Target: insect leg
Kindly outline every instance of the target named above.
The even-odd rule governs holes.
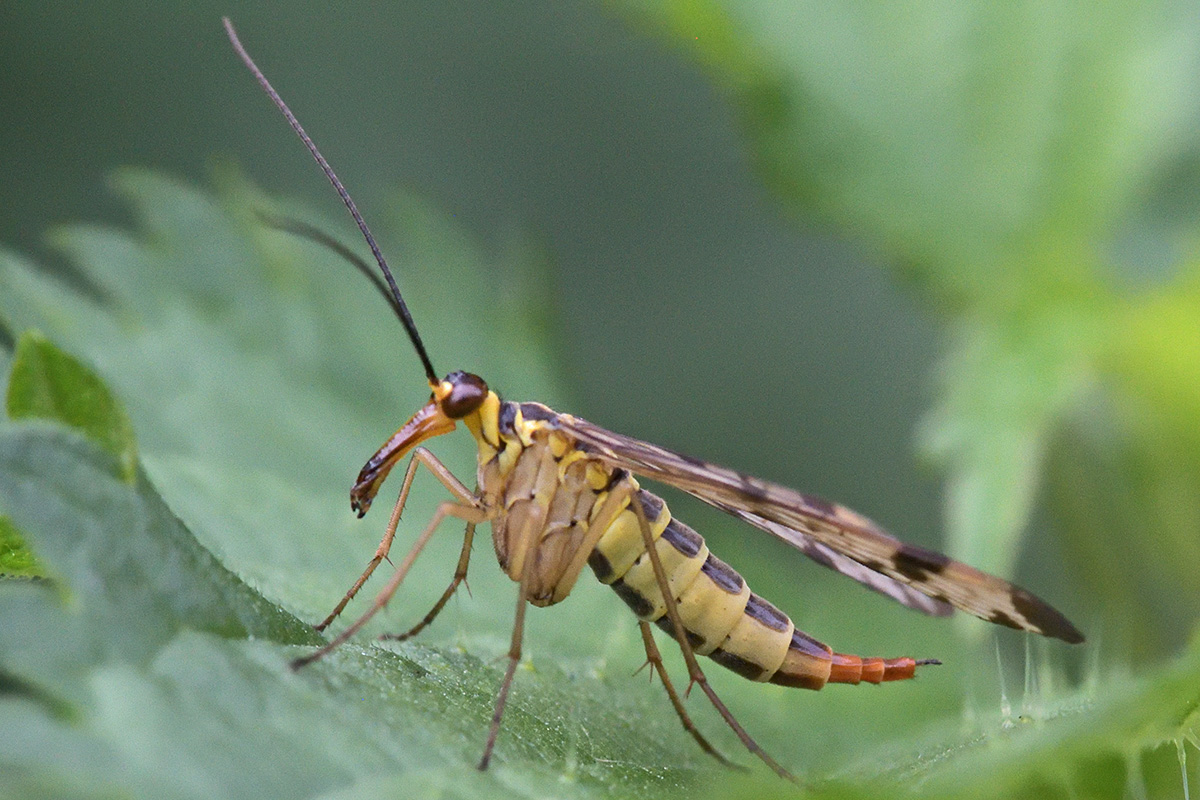
[[[671,702],[677,713],[685,730],[693,737],[701,749],[728,767],[741,768],[741,766],[729,760],[712,746],[700,732],[687,713],[679,696],[670,680],[661,656],[653,637],[649,622],[638,621],[648,662],[659,676]]]
[[[291,665],[293,669],[298,669],[321,658],[346,641],[387,604],[440,523],[448,516],[456,517],[471,523],[478,523],[488,518],[488,512],[475,505],[466,506],[450,501],[445,501],[439,505],[427,526],[403,560],[390,580],[378,594],[370,607],[352,624],[329,643],[307,656],[294,660]]]
[[[565,569],[555,589],[552,602],[559,602],[568,595],[598,542],[617,518],[624,510],[628,502],[634,497],[635,491],[628,481],[622,481],[611,490],[606,500],[588,524],[587,534],[580,542],[577,550]]]
[[[406,471],[397,502],[393,510],[383,537],[375,553],[362,574],[328,616],[314,628],[321,632],[340,614],[369,578],[380,562],[387,557],[404,507],[406,502],[419,464],[423,464],[463,505],[474,505],[474,495],[431,453],[423,447],[416,447]]]
[[[521,655],[525,613],[527,605],[527,591],[533,571],[534,558],[528,557],[525,562],[522,572],[519,594],[508,658],[508,666],[496,701],[485,748],[477,767],[481,771],[486,770],[497,738],[504,709]],[[532,530],[534,534],[540,533],[540,527],[536,530]]]
[[[379,637],[381,640],[404,641],[416,635],[433,622],[459,586],[466,578],[476,523],[468,522],[465,530],[463,546],[455,573],[449,585],[437,602],[421,621],[406,632],[399,634],[385,634]]]
[[[651,529],[640,503],[633,501],[630,505],[636,515],[658,585],[663,597],[669,619],[687,665],[691,682],[699,686],[718,712],[746,747],[779,775],[796,783],[796,778],[765,752],[744,729],[712,689],[697,661],[680,616],[677,604],[663,567]]]

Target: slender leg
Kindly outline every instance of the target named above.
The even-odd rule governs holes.
[[[469,522],[466,527],[463,546],[455,573],[449,585],[440,598],[422,620],[406,632],[399,634],[385,634],[379,637],[381,640],[404,641],[416,635],[433,622],[459,586],[466,578],[475,529],[475,522]]]
[[[477,767],[481,771],[487,769],[499,731],[502,718],[517,666],[521,656],[525,614],[537,557],[536,549],[544,530],[546,512],[551,506],[558,487],[552,452],[547,446],[544,452],[538,480],[547,482],[538,487],[544,492],[535,491],[534,496],[541,495],[541,500],[533,505],[531,513],[524,523],[523,528],[517,536],[518,541],[509,554],[513,562],[520,558],[521,564],[518,599],[508,657],[508,666],[496,700],[485,748]]]
[[[463,505],[474,505],[474,495],[431,453],[423,447],[416,447],[406,471],[397,502],[393,510],[383,537],[375,553],[363,573],[329,615],[321,622],[315,626],[315,630],[322,631],[340,614],[369,578],[380,562],[386,558],[392,544],[402,511],[405,505],[419,464],[423,464],[459,501]]]
[[[378,594],[370,607],[350,626],[326,645],[307,656],[294,660],[291,665],[293,669],[298,669],[323,657],[346,641],[387,604],[440,523],[448,516],[454,516],[471,523],[477,523],[485,520],[488,515],[486,511],[475,506],[463,506],[448,500],[440,504],[427,526],[403,560],[390,580]]]
[[[638,520],[654,573],[665,603],[668,616],[688,668],[691,684],[699,685],[714,707],[746,747],[783,778],[796,782],[796,778],[766,753],[761,748],[737,721],[709,684],[697,661],[679,614],[677,604],[669,585],[650,527],[640,503],[635,499],[630,505]]]
[[[654,640],[649,623],[639,620],[639,625],[648,662],[659,676],[668,695],[686,731],[690,733],[702,750],[728,767],[741,768],[740,766],[730,761],[712,746],[700,732],[687,713],[667,673],[659,651]]]
[[[527,604],[527,591],[534,558],[527,557],[523,568],[518,601],[508,656],[508,665],[495,705],[488,736],[482,756],[477,768],[482,771],[487,769],[498,734],[504,709],[521,655],[525,613]]]

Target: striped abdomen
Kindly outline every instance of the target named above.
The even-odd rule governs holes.
[[[701,535],[673,517],[663,500],[640,488],[633,502],[639,502],[650,525],[660,559],[693,651],[751,680],[819,690],[828,682],[858,684],[861,680],[873,683],[912,678],[919,663],[910,658],[884,659],[841,654],[796,629],[789,616],[750,590],[740,574],[710,553]],[[674,634],[635,513],[627,507],[601,537],[587,561],[600,581],[610,585],[641,620],[652,621]]]

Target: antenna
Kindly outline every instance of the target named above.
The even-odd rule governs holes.
[[[330,166],[289,108],[244,48],[229,18],[223,16],[222,21],[233,48],[241,59],[305,145],[339,195],[352,216],[365,239],[384,277],[393,307],[405,328],[416,350],[431,385],[436,386],[439,381],[412,318],[389,268],[369,229],[351,197]],[[312,236],[310,232],[295,231],[311,238],[328,245],[328,237]],[[350,258],[351,262],[362,268],[355,258]]]
[[[317,227],[297,219],[274,215],[260,210],[255,212],[260,222],[274,229],[306,239],[326,248],[346,260],[363,274],[381,294],[397,315],[402,317],[403,313],[401,305],[391,293],[390,289],[373,267],[344,244]]]

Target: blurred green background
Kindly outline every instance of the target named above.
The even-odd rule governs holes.
[[[928,723],[942,742],[972,719],[1002,716],[995,650],[1006,660],[1009,701],[1023,680],[1022,654],[1032,645],[1043,684],[1023,694],[1079,705],[1064,685],[1079,681],[1115,698],[1138,688],[1106,676],[1168,669],[1194,630],[1200,595],[1200,283],[1195,249],[1200,203],[1200,17],[1189,3],[934,3],[662,3],[126,4],[4,3],[0,10],[0,245],[62,273],[84,272],[117,299],[115,323],[73,323],[69,308],[32,317],[14,289],[5,309],[11,335],[33,322],[111,381],[129,410],[150,476],[171,507],[225,566],[302,619],[321,617],[370,552],[377,527],[349,525],[344,492],[363,458],[422,401],[423,379],[393,323],[350,271],[301,249],[239,229],[208,235],[184,224],[204,203],[139,172],[110,181],[123,165],[166,172],[242,211],[264,192],[354,242],[332,190],[228,48],[218,18],[231,15],[245,43],[331,161],[386,244],[438,370],[474,369],[509,398],[544,400],[610,428],[847,503],[902,536],[1016,580],[1057,605],[1090,636],[1083,651],[917,616],[803,562],[781,545],[671,493],[672,507],[805,630],[843,650],[947,660],[936,679],[874,692],[779,693],[718,676],[720,691],[786,766],[843,775],[868,747],[894,746]],[[571,695],[550,665],[611,681],[615,693],[640,660],[630,621],[614,598],[592,585],[530,623],[535,665],[551,671],[523,697]],[[1097,720],[1039,734],[1075,753],[1066,784],[1084,797],[1131,782],[1127,757],[1192,731],[1172,696],[1143,706],[1172,724],[1125,731],[1089,749],[1080,738]],[[481,541],[471,575],[474,600],[455,603],[426,639],[440,658],[456,646],[481,659],[503,651],[511,594]],[[138,229],[149,245],[146,272],[103,276],[103,241],[87,230],[46,233],[79,222]],[[632,710],[678,759],[689,747],[662,700],[639,683]],[[419,587],[436,593],[458,548],[451,535],[435,545]],[[219,373],[226,358],[249,398],[225,397],[218,377],[181,391],[196,368]],[[243,286],[244,250],[266,254],[266,283]],[[481,673],[467,705],[485,717],[496,670]],[[229,263],[177,256],[178,249],[212,243]],[[500,778],[507,791],[535,796],[547,783]],[[177,302],[208,340],[171,325]],[[696,758],[666,780],[685,784],[708,765]],[[1022,759],[996,757],[1023,787]],[[468,475],[470,447],[447,456]],[[904,755],[880,763],[904,780]],[[215,794],[237,796],[251,784],[231,781]],[[518,720],[513,738],[541,744]],[[465,753],[479,737],[462,723]],[[1169,773],[1151,756],[1146,774]]]

